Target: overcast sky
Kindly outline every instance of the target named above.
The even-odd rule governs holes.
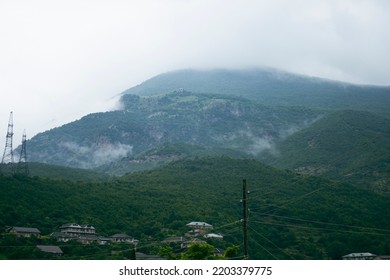
[[[22,132],[26,129],[28,139],[42,131],[76,120],[89,113],[109,110],[115,106],[117,94],[159,73],[184,68],[241,68],[257,66],[268,66],[299,73],[357,83],[385,85],[390,85],[390,0],[336,0],[332,1],[294,0],[123,0],[0,0],[0,151],[3,152],[9,112],[14,111],[14,146],[20,145]]]

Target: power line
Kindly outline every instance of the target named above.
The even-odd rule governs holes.
[[[271,217],[286,219],[296,221],[306,222],[313,223],[321,224],[326,225],[337,226],[353,228],[358,229],[369,230],[380,231],[389,232],[390,235],[390,229],[385,229],[369,227],[355,226],[350,225],[333,223],[316,221],[312,220],[308,220],[304,219],[294,218],[283,216],[278,215],[268,214],[259,213],[251,211],[251,214],[258,214],[266,216]]]
[[[323,231],[331,231],[345,233],[362,234],[375,235],[386,236],[390,236],[390,234],[383,233],[363,232],[353,231],[347,230],[333,229],[317,227],[313,227],[297,225],[287,224],[276,223],[272,222],[268,222],[252,221],[252,223],[263,224],[279,226],[286,227],[296,228],[312,230]]]
[[[255,240],[251,240],[253,241],[265,251],[269,254],[274,258],[277,260],[278,260],[278,257],[277,257],[273,254],[267,249],[260,244]]]
[[[218,230],[225,227],[236,224],[241,222],[241,220],[236,220],[236,221],[220,226],[219,226],[213,229],[215,230],[213,231]]]
[[[252,227],[250,225],[249,228],[261,237],[270,243],[275,247],[285,254],[292,258],[292,259],[296,259],[293,256],[287,253],[273,242],[269,239],[263,235],[261,234]]]
[[[276,208],[281,208],[285,206],[293,203],[303,198],[313,194],[321,190],[325,189],[325,187],[321,187],[313,191],[311,191],[302,195],[286,201],[280,205],[274,205],[276,204],[270,205],[268,207],[272,206],[275,207],[275,208],[262,213],[260,214],[267,214],[271,212],[276,210]]]
[[[251,195],[251,199],[255,199],[261,196],[262,197],[263,197],[270,194],[277,193],[277,192],[285,190],[284,188],[280,187],[279,187],[264,193],[260,190],[257,189],[253,190],[251,189],[250,193]],[[260,194],[258,195],[255,193],[260,192]],[[253,195],[254,194],[256,195]]]

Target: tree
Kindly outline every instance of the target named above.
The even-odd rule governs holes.
[[[177,257],[173,252],[173,248],[170,246],[162,246],[164,247],[160,247],[159,252],[159,256],[166,258],[170,260],[178,259],[177,258]]]
[[[186,260],[202,260],[211,259],[213,258],[214,248],[213,246],[206,243],[195,243],[191,244],[187,251],[182,254],[181,259]]]
[[[239,249],[239,246],[235,245],[232,246],[227,248],[225,252],[224,257],[227,259],[231,259],[235,257],[235,255],[236,257]]]

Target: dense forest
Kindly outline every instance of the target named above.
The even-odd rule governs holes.
[[[347,110],[334,112],[312,124],[312,125],[277,143],[274,148],[277,153],[269,151],[263,154],[261,160],[279,168],[287,168],[298,172],[321,176],[335,180],[339,180],[366,187],[372,190],[390,192],[390,123],[389,119],[365,112]]]
[[[98,259],[133,258],[132,248],[117,244],[103,246],[97,245],[81,245],[75,242],[63,243],[50,239],[49,235],[63,224],[69,223],[92,224],[100,235],[107,236],[117,233],[126,233],[139,240],[137,252],[163,256],[167,258],[211,258],[214,247],[224,250],[229,258],[242,258],[242,205],[240,201],[242,194],[242,179],[247,178],[249,191],[249,255],[251,259],[339,259],[350,252],[367,251],[380,255],[390,252],[390,225],[389,198],[387,194],[376,193],[356,186],[276,169],[254,160],[234,159],[226,157],[183,159],[153,170],[134,173],[114,179],[97,182],[20,176],[0,176],[0,188],[2,192],[0,199],[1,259],[54,258],[36,251],[34,244],[58,244],[65,253],[59,258],[82,259]],[[202,221],[212,224],[214,232],[223,235],[223,240],[206,240],[207,244],[198,244],[190,251],[181,251],[177,245],[162,243],[167,237],[182,236],[190,229],[185,225],[192,221]],[[13,226],[40,228],[42,238],[18,238],[5,231]],[[225,254],[218,258],[227,258]]]

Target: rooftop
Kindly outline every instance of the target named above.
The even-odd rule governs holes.
[[[213,226],[209,224],[204,222],[192,222],[188,224],[187,225],[187,226],[192,227],[210,228]]]
[[[132,238],[132,237],[126,234],[115,234],[110,237],[112,238]]]
[[[91,225],[81,225],[74,223],[68,223],[70,224],[65,224],[60,227],[61,228],[88,228],[93,229],[95,228]]]
[[[221,239],[224,237],[220,234],[211,233],[209,234],[204,235],[205,238],[217,238]]]
[[[377,256],[373,254],[368,252],[364,252],[366,253],[353,253],[343,256],[343,258],[350,257],[373,257]]]
[[[23,233],[31,233],[38,234],[42,233],[36,228],[22,227],[12,227],[10,231],[14,232]]]
[[[56,254],[62,254],[63,252],[60,247],[56,246],[40,245],[35,246],[42,251],[44,252]]]
[[[181,237],[175,236],[170,236],[172,237],[168,237],[162,242],[171,243],[177,243],[186,241],[186,239],[185,238],[180,236]]]

